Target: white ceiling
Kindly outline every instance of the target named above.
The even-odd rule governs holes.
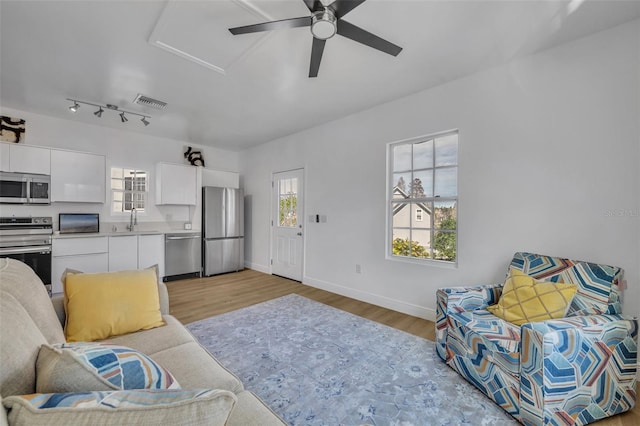
[[[309,15],[303,0],[115,1],[0,1],[0,101],[2,106],[233,150],[242,150],[452,80],[640,17],[640,1],[586,1],[572,13],[568,12],[578,3],[566,1],[486,1],[368,0],[347,15],[345,19],[404,48],[396,58],[339,36],[328,39],[317,79],[307,78],[312,40],[308,27],[234,36],[226,30],[231,27]],[[96,108],[85,106],[72,116],[65,98],[116,105],[123,109],[152,115],[150,126],[144,127],[137,116],[122,124],[117,114],[105,113],[100,119],[92,115]],[[165,110],[158,112],[132,103],[138,92],[169,103]]]

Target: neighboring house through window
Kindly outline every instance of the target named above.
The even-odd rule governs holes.
[[[148,183],[147,179],[148,175],[146,171],[124,168],[113,167],[111,170],[111,191],[112,195],[111,200],[113,214],[120,212],[126,213],[131,212],[134,207],[139,212],[144,212],[147,195]]]
[[[389,235],[388,254],[393,257],[425,260],[429,259],[456,263],[457,259],[457,208],[458,204],[457,183],[458,161],[458,131],[453,131],[389,144],[388,149],[389,170]]]

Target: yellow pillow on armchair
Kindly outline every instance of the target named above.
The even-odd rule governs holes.
[[[487,310],[496,316],[517,325],[521,325],[530,322],[543,321],[549,319],[556,319],[564,317],[569,306],[577,290],[577,286],[573,284],[557,283],[540,281],[512,267],[503,287],[502,294],[497,304],[489,306]]]
[[[109,337],[157,327],[164,325],[161,315],[157,282],[158,278],[154,269],[102,273],[79,273],[67,270],[63,277],[66,316],[65,333],[68,342],[101,340]]]

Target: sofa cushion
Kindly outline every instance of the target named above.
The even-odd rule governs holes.
[[[163,350],[149,355],[150,357],[170,371],[183,388],[212,388],[228,390],[235,393],[241,392],[244,388],[240,380],[232,373],[221,365],[198,343],[194,341]]]
[[[121,425],[225,425],[237,398],[230,392],[219,390],[130,390],[126,391],[51,394],[36,394],[8,397],[3,402],[5,407],[10,409],[8,417],[10,424],[15,426],[30,425],[65,426],[71,424],[123,426]]]
[[[136,331],[150,329],[164,324],[161,315],[156,272],[150,269],[142,270],[84,274],[67,271],[64,276],[63,284],[65,296],[65,305],[66,317],[65,334],[68,342],[101,340],[111,336],[124,334]]]
[[[186,343],[195,341],[193,337],[183,325],[174,317],[166,314],[163,318],[165,325],[160,327],[108,338],[104,342],[125,346],[135,349],[148,355]]]
[[[65,342],[65,338],[62,326],[59,322],[45,287],[40,279],[30,267],[19,261],[7,258],[0,258],[0,290],[12,295],[27,312],[48,343],[60,343]]]
[[[18,394],[26,394],[35,392],[36,378],[36,361],[40,345],[48,343],[36,324],[21,303],[12,295],[2,290],[0,294],[0,394],[6,396]]]
[[[577,289],[575,284],[556,283],[539,281],[517,269],[512,268],[504,284],[501,296],[497,304],[489,306],[485,309],[496,316],[517,325],[521,325],[528,322],[544,321],[550,319],[556,319],[564,317]]]
[[[127,347],[103,343],[85,342],[75,342],[51,346],[43,345],[40,350],[37,362],[36,392],[43,393],[54,393],[111,390],[148,389],[180,389],[179,383],[172,377],[171,373],[142,353]]]

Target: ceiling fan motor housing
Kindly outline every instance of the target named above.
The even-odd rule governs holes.
[[[328,8],[323,8],[325,9],[317,11],[312,14],[312,21],[310,29],[313,36],[318,39],[325,40],[330,38],[335,35],[337,30],[336,17],[332,9]]]

